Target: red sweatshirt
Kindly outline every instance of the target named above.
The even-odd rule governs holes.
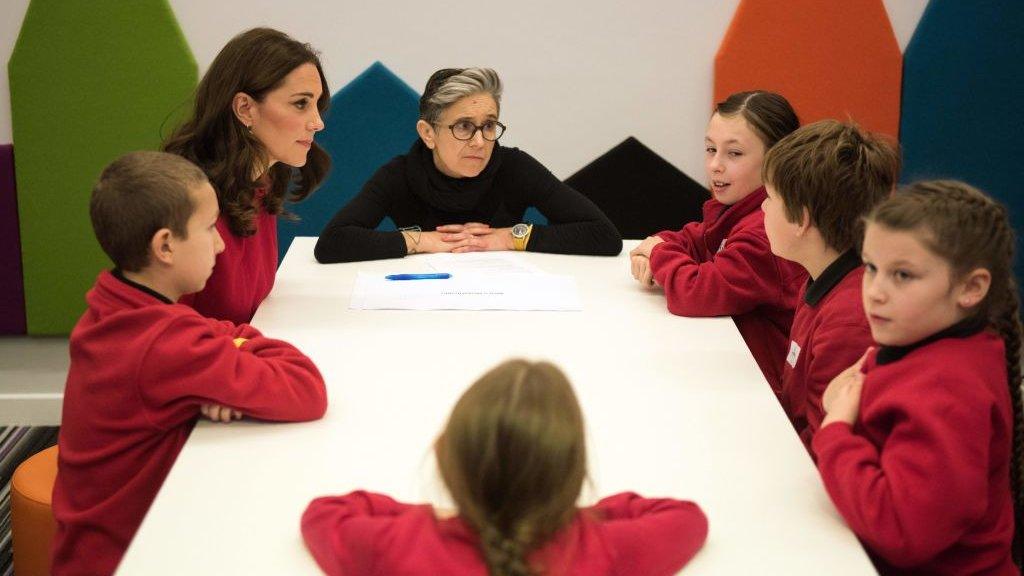
[[[833,378],[856,362],[873,343],[869,325],[863,307],[861,287],[864,269],[857,251],[850,250],[839,257],[813,282],[806,286],[795,314],[788,353],[784,367],[782,393],[780,400],[805,445],[810,449],[812,436],[817,432],[824,417],[822,395]]]
[[[262,206],[263,189],[259,189],[254,200],[258,206],[255,235],[245,237],[232,234],[224,214],[218,218],[216,225],[225,245],[224,251],[217,256],[214,270],[202,291],[181,297],[179,302],[193,307],[203,316],[231,321],[237,324],[250,322],[257,309],[273,288],[278,264],[278,245],[276,216],[267,212]]]
[[[241,410],[245,415],[266,420],[299,421],[321,418],[326,408],[326,393],[323,381],[313,362],[289,344],[264,337],[254,328],[205,318],[187,306],[174,304],[152,291],[104,271],[86,297],[88,307],[70,335],[71,362],[64,397],[58,464],[52,507],[58,525],[53,547],[52,574],[109,574],[114,571],[187,438],[203,403],[215,403]],[[248,339],[236,346],[234,338]]]
[[[1011,558],[1014,517],[1010,483],[1010,466],[1013,420],[1002,339],[963,322],[908,348],[883,348],[870,354],[864,366],[865,378],[856,426],[839,422],[823,427],[815,436],[812,443],[826,489],[841,514],[876,557],[882,573],[1018,575]]]
[[[653,248],[650,261],[655,280],[664,289],[669,310],[674,314],[692,317],[731,316],[768,382],[776,393],[780,392],[784,364],[791,326],[800,291],[807,278],[807,272],[797,264],[772,255],[764,228],[761,205],[767,194],[762,187],[734,205],[728,206],[712,199],[703,204],[703,222],[689,224],[678,232],[665,231],[656,234],[666,241]]]
[[[386,496],[359,491],[344,496],[318,498],[309,505],[302,518],[302,531],[307,545],[322,569],[329,575],[361,576],[382,574],[468,576],[486,576],[487,570],[476,533],[461,518],[437,519],[430,505],[412,505],[400,503]],[[695,503],[668,499],[644,499],[630,492],[604,498],[594,507],[582,510],[571,523],[530,556],[530,560],[544,566],[547,574],[566,576],[592,576],[618,574],[631,574],[652,576],[676,574],[701,548],[707,536],[707,519]]]

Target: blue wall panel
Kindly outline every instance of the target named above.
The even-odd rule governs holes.
[[[394,156],[405,153],[417,137],[415,126],[418,116],[419,94],[379,62],[375,62],[332,97],[331,107],[325,120],[325,128],[317,137],[318,143],[330,154],[333,164],[330,174],[319,190],[302,202],[288,205],[288,210],[300,217],[300,221],[294,222],[278,219],[279,253],[283,257],[295,236],[318,236],[337,210],[351,200],[375,171]],[[390,219],[386,219],[379,229],[395,229]]]

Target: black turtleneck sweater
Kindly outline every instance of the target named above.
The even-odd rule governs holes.
[[[322,263],[344,262],[401,257],[406,254],[406,244],[401,232],[374,230],[385,216],[390,217],[399,228],[418,226],[424,231],[431,231],[442,225],[481,222],[496,228],[509,227],[522,221],[526,209],[532,205],[548,218],[549,225],[534,225],[527,247],[529,251],[569,254],[618,255],[623,243],[618,231],[598,207],[583,195],[560,181],[535,159],[517,148],[506,148],[496,144],[488,165],[478,176],[470,178],[452,178],[441,173],[434,164],[431,151],[418,139],[407,154],[396,157],[377,170],[355,198],[341,209],[321,233],[315,249],[315,258]]]

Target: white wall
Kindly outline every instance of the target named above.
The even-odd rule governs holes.
[[[653,0],[629,3],[610,0],[563,2],[536,0],[468,4],[452,0],[384,2],[373,3],[350,0],[309,0],[297,4],[276,0],[170,0],[203,74],[223,44],[238,32],[260,24],[277,28],[321,50],[330,88],[335,92],[377,59],[419,92],[432,71],[442,67],[482,65],[497,69],[506,84],[501,118],[510,128],[502,143],[523,147],[561,177],[568,176],[628,136],[634,136],[697,180],[702,181],[702,135],[711,105],[713,58],[739,0]],[[908,42],[928,0],[884,0],[901,48]],[[0,61],[7,63],[29,0],[0,0]],[[5,73],[0,78],[0,143],[11,141],[8,80]]]

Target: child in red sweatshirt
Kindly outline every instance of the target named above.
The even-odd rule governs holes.
[[[633,276],[644,286],[656,284],[664,290],[669,311],[678,315],[696,317],[731,315],[758,365],[774,391],[780,391],[786,348],[798,294],[806,279],[806,273],[797,265],[772,254],[765,232],[761,204],[766,194],[760,177],[764,155],[776,142],[800,126],[796,114],[782,96],[770,92],[756,91],[734,94],[717,105],[708,125],[705,140],[705,168],[713,197],[704,204],[702,222],[690,223],[677,232],[664,231],[648,238],[630,252]]]
[[[326,574],[352,576],[381,574],[471,576],[490,574],[547,574],[567,576],[592,576],[617,574],[674,575],[698,552],[707,535],[707,520],[697,504],[671,499],[647,499],[628,492],[608,497],[589,508],[577,509],[576,504],[587,469],[583,416],[571,386],[563,373],[550,363],[515,360],[503,363],[480,378],[459,400],[434,448],[441,476],[458,509],[457,514],[444,514],[428,505],[401,504],[386,496],[364,492],[313,500],[302,517],[302,531],[308,547]]]
[[[862,250],[864,263],[863,300],[873,337],[880,346],[834,379],[824,394],[825,420],[812,441],[821,477],[836,507],[874,556],[882,573],[1018,575],[1012,552],[1022,544],[1020,527],[1014,524],[1021,500],[1021,336],[1018,295],[1012,272],[1015,238],[1005,208],[968,185],[953,180],[913,183],[876,207],[868,218]]]
[[[239,413],[266,420],[299,421],[321,418],[327,406],[323,379],[309,358],[287,343],[267,338],[251,326],[207,319],[188,306],[174,303],[181,294],[201,290],[223,245],[216,227],[218,212],[217,197],[203,172],[182,157],[156,152],[134,152],[121,157],[105,169],[92,193],[90,212],[97,240],[116,266],[112,272],[103,272],[86,297],[88,308],[70,334],[71,362],[65,391],[59,445],[58,470],[52,504],[57,526],[52,559],[52,574],[112,574],[192,429],[201,408],[214,419],[228,419]]]
[[[898,154],[892,146],[852,125],[826,120],[802,127],[778,142],[765,156],[763,175],[767,196],[763,203],[765,230],[774,254],[801,265],[809,274],[796,310],[784,369],[780,401],[807,449],[824,416],[820,398],[831,380],[854,362],[873,344],[861,297],[863,269],[859,252],[864,216],[892,192],[899,168]]]

